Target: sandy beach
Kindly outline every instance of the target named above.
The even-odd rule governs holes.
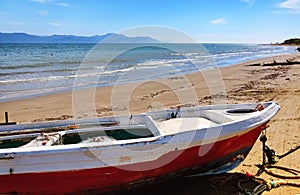
[[[126,84],[113,87],[105,87],[94,89],[89,89],[73,92],[66,92],[37,97],[6,102],[0,102],[0,113],[9,112],[10,120],[20,123],[90,117],[96,116],[98,117],[116,114],[127,114],[140,113],[152,110],[163,109],[173,107],[180,105],[184,107],[199,105],[204,105],[222,103],[243,103],[250,102],[275,101],[281,106],[281,110],[269,124],[270,126],[267,130],[267,145],[274,149],[278,154],[282,154],[300,145],[300,63],[300,53],[298,53],[267,58],[247,62],[218,69],[215,69],[192,74],[136,83]],[[245,161],[228,175],[235,173],[250,173],[255,174],[258,169],[255,165],[261,163],[262,159],[261,148],[261,144],[258,140]],[[277,164],[300,169],[300,150],[295,152],[281,159]],[[269,192],[263,194],[300,194],[300,188],[286,186],[282,186]],[[210,182],[202,182],[203,186],[193,180],[193,182],[189,184],[189,188],[193,188],[190,193],[200,193],[195,189],[206,188],[210,188]],[[221,192],[226,187],[218,186],[217,189],[213,187],[205,194],[213,194]],[[263,173],[260,178],[268,179],[275,178]],[[180,194],[180,189],[176,189],[176,194]],[[205,177],[205,180],[210,181],[210,178]]]

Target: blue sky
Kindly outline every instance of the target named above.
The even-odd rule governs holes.
[[[300,37],[300,0],[0,0],[0,32],[23,32],[38,35],[69,34],[91,36],[89,35],[104,34],[110,32],[119,32],[125,29],[148,25],[155,25],[169,27],[188,34],[200,42],[257,43],[283,42],[286,39],[294,37]]]

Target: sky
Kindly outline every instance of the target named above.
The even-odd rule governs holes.
[[[144,26],[160,26],[170,28],[188,35],[199,42],[204,43],[269,43],[282,42],[286,39],[300,37],[300,0],[0,0],[0,32],[10,33],[15,32],[22,32],[37,35],[67,34],[89,36],[110,33],[118,33],[128,29]]]

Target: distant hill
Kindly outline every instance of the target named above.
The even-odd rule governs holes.
[[[139,36],[135,37],[128,37],[124,35],[115,33],[109,33],[104,35],[86,36],[64,35],[41,36],[32,35],[24,33],[0,33],[0,43],[96,43],[100,42],[111,43],[158,43],[159,41],[154,39],[150,37],[143,37]]]
[[[293,38],[291,39],[286,40],[281,44],[290,45],[300,45],[300,39],[298,38]]]

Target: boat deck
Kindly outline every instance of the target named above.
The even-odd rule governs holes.
[[[173,118],[168,120],[160,121],[156,121],[157,124],[160,130],[160,133],[163,135],[173,134],[175,133],[189,131],[197,129],[207,128],[212,127],[218,125],[218,124],[207,119],[203,118],[189,117],[191,118]]]

